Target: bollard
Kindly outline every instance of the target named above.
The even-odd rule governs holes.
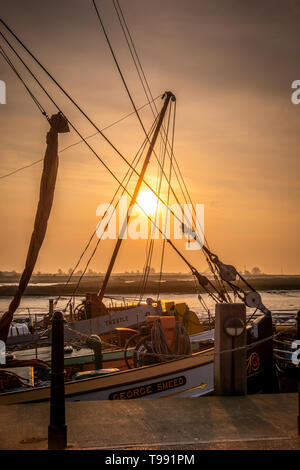
[[[300,381],[298,376],[298,435],[300,435]],[[300,340],[300,311],[298,311],[297,316],[297,340]]]
[[[53,313],[52,322],[52,338],[51,361],[51,387],[50,410],[50,423],[48,427],[48,450],[61,450],[67,448],[67,427],[65,423],[65,401],[64,378],[64,320],[62,312],[58,311]]]
[[[230,351],[236,348],[246,347],[246,332],[245,328],[246,318],[246,308],[244,304],[238,303],[232,304],[216,304],[215,323],[215,348],[214,371],[214,389],[216,395],[245,395],[247,391],[246,360],[246,348],[235,351]]]

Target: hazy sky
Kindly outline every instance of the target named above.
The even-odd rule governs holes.
[[[300,36],[300,5],[298,1],[184,0],[120,0],[154,96],[170,89],[177,97],[177,112],[175,153],[194,202],[205,204],[205,232],[211,249],[224,261],[242,269],[257,266],[268,273],[300,273],[299,224],[300,193],[299,189],[300,107],[291,103],[291,82],[300,78],[299,44]],[[132,108],[110,54],[91,2],[87,0],[42,1],[38,0],[1,0],[1,16],[78,101],[99,127],[103,127],[131,112]],[[50,271],[72,267],[97,223],[96,208],[100,203],[109,202],[117,184],[82,143],[62,153],[54,205],[45,242],[35,270]],[[0,105],[0,175],[43,157],[48,125],[6,63],[0,58],[0,78],[7,84],[7,105]],[[37,200],[42,166],[40,164],[0,181],[1,202],[0,269],[22,270],[32,229]],[[143,105],[146,101],[123,37],[111,0],[98,0],[98,6],[137,106]],[[106,132],[130,161],[144,138],[136,117],[132,117]],[[129,241],[124,243],[115,270],[134,270],[143,268],[146,243]],[[30,65],[53,94],[68,118],[74,121],[84,136],[93,133],[94,129],[50,83],[43,73],[29,60]],[[127,168],[99,136],[89,141],[121,179]],[[91,267],[99,271],[105,271],[113,245],[105,240]],[[165,266],[168,271],[185,271],[185,265],[168,249]],[[21,68],[22,72],[50,115],[56,111]],[[73,131],[68,135],[60,135],[60,149],[77,141],[77,137]],[[206,268],[200,252],[186,255],[200,269]],[[141,114],[147,128],[151,122],[151,114],[145,109]],[[155,168],[151,165],[146,179],[153,181]],[[160,253],[157,249],[153,265],[158,269]]]

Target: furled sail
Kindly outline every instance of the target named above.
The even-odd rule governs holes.
[[[47,146],[45,154],[43,170],[40,187],[40,196],[35,219],[33,232],[31,238],[26,260],[25,268],[20,279],[18,288],[10,304],[7,312],[0,318],[0,340],[6,342],[13,315],[20,303],[21,299],[30,279],[35,266],[36,261],[46,233],[47,225],[51,210],[53,201],[56,181],[58,168],[58,133],[62,133],[69,132],[69,127],[66,119],[60,112],[49,119],[51,127],[46,140]]]

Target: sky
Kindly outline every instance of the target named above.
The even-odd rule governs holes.
[[[300,4],[291,0],[242,2],[238,0],[119,0],[127,21],[154,97],[169,89],[177,96],[174,152],[194,203],[204,204],[204,229],[210,248],[221,260],[242,270],[258,266],[265,273],[299,274],[300,270],[299,229],[300,105],[291,103],[292,82],[300,78],[299,44]],[[39,1],[35,0],[11,0],[1,3],[1,16],[101,129],[133,111],[90,0]],[[61,153],[55,198],[47,233],[35,270],[45,272],[69,269],[74,266],[99,219],[96,215],[97,206],[110,200],[118,184],[83,143]],[[45,139],[49,126],[14,73],[0,56],[0,79],[6,82],[6,105],[0,105],[0,176],[42,158],[45,151]],[[41,163],[0,181],[1,253],[0,269],[22,271],[33,226],[42,168]],[[137,108],[147,102],[133,64],[111,0],[98,0],[97,5]],[[130,162],[145,137],[135,115],[104,131]],[[86,136],[96,131],[18,46],[19,51],[53,96],[67,117]],[[115,266],[115,271],[142,270],[145,261],[146,241],[125,240]],[[119,179],[124,176],[127,166],[99,135],[89,141]],[[104,273],[114,245],[112,240],[104,240],[89,267]],[[33,82],[19,63],[10,55],[25,79],[50,115],[57,111]],[[166,271],[187,271],[186,265],[168,247],[163,265]],[[184,252],[189,261],[200,270],[207,269],[201,251]],[[73,131],[59,136],[60,150],[77,141],[78,136]],[[155,183],[157,167],[153,157],[145,177],[151,184]],[[153,266],[159,270],[162,245],[159,241],[154,248]],[[148,108],[143,108],[141,117],[147,129],[151,126],[152,116]],[[174,180],[174,190],[180,195],[180,189]],[[0,44],[9,51],[1,37]],[[184,250],[182,242],[177,245]]]

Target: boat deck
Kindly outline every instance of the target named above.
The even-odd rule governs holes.
[[[13,353],[16,359],[22,360],[26,359],[30,359],[37,356],[38,359],[46,362],[50,364],[51,362],[51,347],[46,346],[48,347],[38,348],[37,353],[35,349],[30,349],[15,351]],[[69,352],[64,354],[65,359],[65,363],[70,363],[74,360],[73,362],[78,362],[80,359],[85,360],[90,360],[92,363],[94,360],[94,352],[89,348],[83,347],[78,350],[74,348],[73,350]],[[105,350],[104,348],[103,352],[107,358],[114,358],[114,356],[121,354],[123,355],[123,349],[117,349]]]
[[[300,449],[300,437],[297,433],[298,394],[275,394],[271,395],[255,395],[228,397],[207,396],[197,399],[193,398],[144,400],[127,400],[115,402],[106,401],[96,402],[78,402],[66,403],[66,416],[68,428],[68,443],[70,449],[225,449]],[[0,428],[5,429],[0,438],[0,449],[46,449],[49,415],[49,402],[39,404],[0,406]]]

